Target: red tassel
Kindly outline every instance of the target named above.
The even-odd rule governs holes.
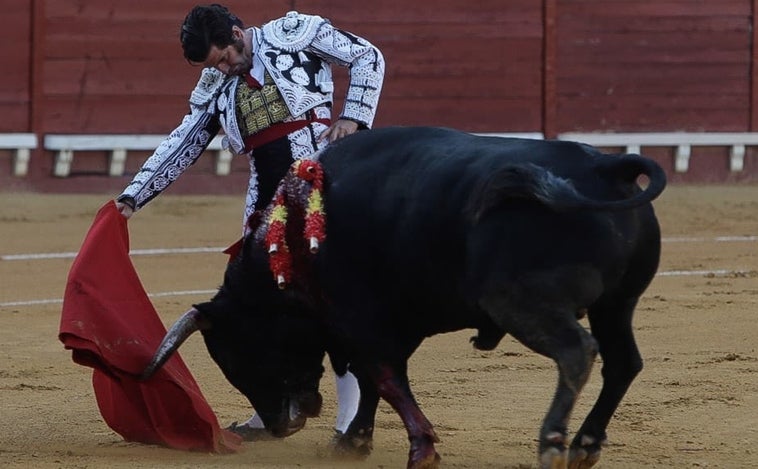
[[[309,243],[309,248],[312,253],[317,252],[319,244],[325,240],[325,219],[322,196],[323,180],[323,168],[318,162],[310,160],[301,160],[302,162],[297,169],[297,175],[302,179],[311,182],[311,188],[307,202],[304,234],[305,238]]]
[[[291,282],[292,272],[292,263],[289,250],[286,241],[286,231],[287,211],[284,194],[282,190],[277,192],[273,203],[274,206],[270,215],[268,230],[266,236],[266,242],[269,252],[269,262],[271,270],[278,284],[279,288],[284,288],[285,284]]]
[[[287,182],[283,181],[275,196],[269,217],[265,241],[269,251],[269,259],[270,267],[279,287],[283,288],[291,281],[293,274],[293,268],[292,255],[286,242],[286,232],[288,212],[287,206],[288,198],[286,192]],[[323,169],[317,161],[303,159],[295,162],[291,168],[292,174],[302,180],[310,183],[310,190],[305,204],[304,237],[309,243],[309,248],[312,253],[317,252],[319,245],[325,238],[325,217],[322,198],[323,178]],[[303,200],[295,203],[302,204]]]

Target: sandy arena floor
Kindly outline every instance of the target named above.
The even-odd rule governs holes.
[[[608,428],[610,441],[599,468],[758,468],[758,186],[671,186],[655,204],[665,234],[660,272],[638,307],[635,324],[645,366]],[[384,402],[379,407],[374,453],[364,462],[338,463],[326,456],[335,416],[333,379],[328,375],[321,385],[326,402],[322,418],[311,420],[303,431],[283,441],[248,443],[240,453],[225,456],[186,452],[125,442],[105,425],[98,412],[91,385],[91,370],[75,364],[57,339],[62,294],[72,258],[14,259],[11,255],[76,251],[98,208],[110,195],[68,196],[0,193],[0,404],[0,468],[250,468],[331,467],[404,468],[408,447],[401,421]],[[536,434],[555,386],[554,364],[507,337],[494,352],[478,352],[467,343],[471,330],[428,339],[411,361],[410,373],[416,397],[442,439],[437,447],[447,468],[536,468]],[[132,249],[222,247],[237,239],[242,208],[242,197],[183,197],[163,195],[130,221]],[[226,256],[212,253],[133,257],[148,293],[212,290],[221,280]],[[205,351],[200,335],[185,343],[182,354],[223,426],[249,416],[249,405],[225,380]],[[165,323],[171,322],[192,303],[209,298],[210,294],[165,296],[153,300]],[[573,416],[575,430],[599,391],[599,362]]]

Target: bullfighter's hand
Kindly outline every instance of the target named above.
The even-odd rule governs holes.
[[[339,139],[356,132],[358,129],[358,123],[345,119],[340,119],[335,122],[319,136],[318,141],[320,142],[326,139],[331,143]]]
[[[128,219],[133,215],[134,211],[135,210],[128,205],[124,203],[120,202],[116,202],[116,206],[118,210],[124,218]]]

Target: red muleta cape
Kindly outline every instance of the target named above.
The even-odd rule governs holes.
[[[113,201],[109,201],[98,212],[69,273],[63,303],[59,336],[66,349],[72,349],[73,362],[93,368],[93,386],[99,409],[108,426],[128,441],[163,445],[177,449],[229,453],[240,449],[241,440],[237,435],[220,428],[216,417],[184,362],[177,353],[149,380],[142,382],[137,379],[144,367],[148,364],[166,332],[138,277],[129,257],[129,240],[126,220],[118,211]]]

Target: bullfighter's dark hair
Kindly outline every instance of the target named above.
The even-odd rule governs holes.
[[[205,61],[209,54],[211,47],[215,46],[221,49],[227,47],[235,42],[232,32],[232,26],[244,27],[242,21],[225,7],[219,4],[197,5],[187,14],[181,27],[180,38],[185,58],[190,62],[196,63]]]

